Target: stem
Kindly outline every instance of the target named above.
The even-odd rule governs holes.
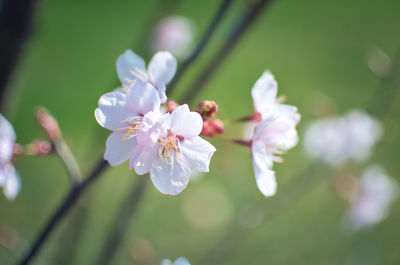
[[[246,31],[251,28],[252,25],[262,12],[262,10],[273,0],[259,0],[258,2],[252,5],[242,17],[232,30],[230,34],[222,46],[212,59],[207,65],[199,76],[192,84],[185,94],[183,96],[179,102],[184,102],[193,100],[210,78],[214,75],[217,70],[232,51]]]
[[[226,14],[233,0],[223,0],[215,16],[207,30],[204,35],[201,41],[196,48],[183,62],[175,76],[173,80],[168,87],[168,92],[171,94],[179,81],[192,63],[195,61],[207,45],[213,34],[222,20]]]
[[[81,181],[82,175],[78,164],[73,154],[66,143],[63,139],[53,142],[53,144],[57,153],[63,162],[66,168],[73,183],[78,183]]]
[[[3,108],[4,98],[3,98],[6,91],[6,88],[10,80],[22,50],[32,31],[34,17],[38,0],[3,0],[0,9],[0,89],[0,100],[1,108]]]
[[[45,226],[34,242],[31,248],[25,253],[24,257],[18,264],[22,265],[26,265],[31,263],[33,259],[39,252],[49,236],[62,219],[76,203],[81,196],[89,185],[100,176],[100,175],[106,168],[108,164],[105,160],[101,159],[101,160],[96,166],[86,179],[80,183],[72,186],[69,192],[61,204],[57,209]]]
[[[127,198],[123,202],[117,216],[112,225],[104,242],[102,250],[99,254],[98,258],[95,264],[98,265],[107,265],[111,264],[117,250],[123,240],[130,222],[134,215],[143,197],[147,182],[148,182],[148,175],[144,176],[138,176],[138,179],[135,181],[131,191],[128,194]]]

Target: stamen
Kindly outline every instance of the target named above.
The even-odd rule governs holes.
[[[129,117],[124,119],[121,123],[125,123],[127,125],[116,129],[117,132],[125,131],[122,140],[125,141],[130,138],[135,137],[139,131],[142,127],[142,125],[143,117],[138,116],[136,117]]]
[[[183,140],[183,137],[179,136],[177,136],[170,130],[168,130],[167,136],[158,139],[158,142],[160,142],[159,153],[160,160],[163,162],[165,161],[169,164],[167,165],[172,165],[172,161],[173,163],[171,152],[173,152],[177,153],[179,159],[182,159],[182,153],[180,149],[180,140]]]

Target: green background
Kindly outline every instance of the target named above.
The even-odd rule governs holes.
[[[357,233],[344,233],[339,226],[348,204],[335,193],[334,178],[344,175],[359,176],[365,166],[372,163],[381,163],[390,175],[400,180],[399,147],[400,98],[392,98],[389,110],[382,120],[385,127],[385,138],[378,145],[372,158],[363,164],[351,163],[336,172],[320,164],[313,179],[326,178],[305,190],[299,198],[290,200],[292,193],[280,193],[283,187],[308,167],[311,161],[304,153],[301,143],[284,156],[285,163],[274,165],[278,182],[278,198],[264,199],[255,184],[248,148],[234,145],[222,139],[210,140],[218,148],[210,164],[210,172],[191,182],[186,190],[176,197],[162,195],[150,184],[137,214],[131,223],[113,264],[159,264],[162,259],[184,256],[197,265],[207,254],[239,213],[249,222],[262,222],[257,229],[240,230],[245,236],[239,238],[237,245],[220,264],[400,264],[400,205],[398,200],[392,205],[390,217],[374,227]],[[354,108],[363,108],[372,100],[383,106],[387,104],[380,79],[371,72],[366,63],[368,54],[376,48],[382,49],[392,59],[400,47],[400,2],[395,0],[365,1],[276,0],[261,16],[198,96],[196,102],[205,99],[215,100],[220,107],[219,118],[228,120],[251,114],[253,110],[250,89],[264,70],[271,69],[279,83],[279,94],[286,95],[288,104],[297,105],[303,118],[297,129],[301,139],[307,122],[327,113],[342,113]],[[129,47],[148,60],[152,56],[147,48],[152,27],[163,15],[172,14],[187,16],[197,25],[196,43],[211,20],[220,2],[215,0],[191,1],[146,1],[60,0],[41,2],[34,33],[23,54],[13,81],[5,115],[14,124],[19,143],[26,144],[33,140],[45,138],[34,119],[34,111],[37,106],[45,106],[58,120],[64,135],[84,172],[88,172],[103,154],[108,132],[97,124],[93,115],[99,97],[117,86],[115,59]],[[36,264],[93,264],[106,238],[106,234],[118,211],[120,203],[126,196],[137,177],[125,164],[107,170],[58,228],[36,260]],[[30,242],[69,189],[69,179],[58,157],[54,155],[46,157],[28,157],[20,159],[15,164],[22,177],[22,191],[14,203],[0,197],[0,225],[2,230],[13,229],[22,242]],[[245,1],[234,1],[232,8],[206,50],[184,77],[170,99],[176,98],[185,91],[214,54],[245,7]],[[0,264],[13,264],[23,245],[19,244],[13,252],[0,246]],[[256,215],[244,215],[243,211],[256,202],[271,200],[261,207]],[[227,136],[241,136],[242,126],[226,126]],[[70,238],[79,228],[81,240],[70,245]],[[291,201],[287,205],[281,203],[282,198]],[[271,219],[268,214],[274,211],[278,212]],[[399,81],[392,88],[398,90]]]

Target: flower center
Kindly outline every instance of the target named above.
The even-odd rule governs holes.
[[[138,79],[142,80],[144,82],[149,82],[149,80],[150,80],[148,75],[146,71],[138,68],[136,67],[132,70],[130,70],[130,73],[135,77]],[[132,80],[129,79],[128,80],[131,84]]]
[[[166,137],[160,137],[158,140],[159,143],[160,141],[159,156],[162,162],[166,161],[169,165],[172,165],[172,159],[171,152],[174,151],[178,154],[180,159],[182,158],[182,154],[180,148],[180,143],[183,139],[183,137],[178,135],[178,136],[174,134],[171,130],[168,130],[167,135]]]
[[[126,131],[125,132],[122,139],[125,141],[128,139],[136,136],[138,132],[142,127],[142,125],[143,117],[139,116],[135,116],[137,117],[129,117],[124,119],[121,123],[125,123],[125,126],[116,129],[117,132],[124,131]]]

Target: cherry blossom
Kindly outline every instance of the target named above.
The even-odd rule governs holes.
[[[307,128],[304,139],[304,147],[307,153],[312,157],[325,162],[335,167],[340,166],[349,160],[364,161],[368,159],[373,151],[373,147],[377,141],[381,138],[383,129],[380,122],[368,115],[365,111],[356,109],[350,111],[341,117],[329,117],[312,122]]]
[[[297,111],[296,107],[290,105],[282,104],[283,98],[277,98],[277,83],[271,73],[267,71],[257,80],[252,89],[252,96],[254,101],[255,113],[246,130],[246,138],[251,138],[252,159],[257,185],[259,189],[264,196],[272,196],[276,193],[277,185],[274,171],[272,170],[273,162],[282,162],[279,156],[296,145],[298,141],[296,126],[300,120],[300,116]],[[252,134],[249,130],[253,130]]]
[[[176,195],[186,188],[189,181],[190,171],[203,172],[208,172],[210,160],[216,149],[210,143],[198,136],[202,129],[203,121],[200,115],[196,112],[191,112],[186,104],[177,107],[172,113],[166,113],[161,117],[152,113],[144,117],[143,122],[143,127],[137,135],[138,145],[134,152],[130,161],[130,168],[134,168],[137,174],[141,175],[150,172],[150,176],[153,183],[160,192],[171,195]]]
[[[95,111],[95,116],[98,123],[103,127],[112,131],[106,142],[106,149],[104,157],[110,164],[114,166],[122,163],[131,158],[135,149],[137,142],[135,137],[143,125],[143,121],[147,115],[161,116],[160,107],[160,100],[157,91],[153,88],[151,84],[142,82],[140,79],[135,79],[127,89],[125,93],[118,91],[111,92],[106,94],[101,97],[98,103],[98,107]]]
[[[154,31],[152,38],[151,46],[154,51],[161,50],[167,50],[176,56],[180,58],[187,56],[193,43],[193,35],[194,29],[193,22],[189,19],[185,17],[172,15],[174,16],[168,16],[162,19],[157,25]]]
[[[146,69],[145,61],[131,50],[128,50],[118,58],[116,64],[117,72],[120,80],[124,88],[126,88],[130,86],[134,80],[139,79],[155,87],[160,97],[161,103],[165,103],[167,99],[166,93],[166,86],[172,79],[175,74],[177,67],[177,62],[174,56],[170,53],[166,51],[162,51],[158,52],[154,55]]]
[[[172,261],[168,259],[164,259],[161,263],[161,265],[190,265],[190,263],[187,259],[183,257],[181,257],[177,258],[174,262],[170,262]]]
[[[14,167],[12,163],[14,148],[16,137],[14,130],[12,126],[6,118],[0,114],[0,184],[3,188],[3,192],[6,198],[10,200],[14,200],[18,194],[21,186],[20,182],[20,178],[18,173]]]
[[[351,205],[347,215],[347,220],[353,229],[360,229],[374,225],[385,219],[388,215],[390,206],[394,200],[398,197],[399,189],[398,183],[393,179],[387,175],[382,167],[378,165],[371,165],[364,172],[358,183],[358,187],[355,198],[351,201]]]

